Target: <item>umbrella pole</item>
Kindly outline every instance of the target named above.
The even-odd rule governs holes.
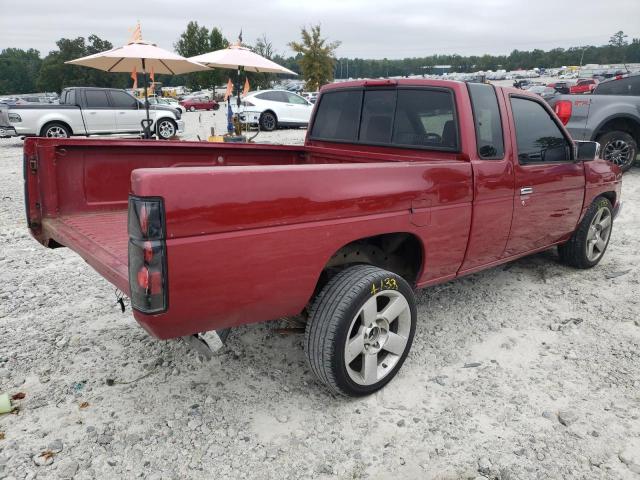
[[[242,124],[240,120],[241,93],[241,74],[244,68],[243,66],[238,66],[237,73],[237,100],[238,122],[240,134],[241,136],[242,134]]]
[[[146,119],[143,130],[145,139],[151,139],[151,134],[150,127],[151,123],[149,113],[149,109],[147,79],[147,75],[145,61],[143,57],[142,62],[143,73],[144,93],[145,103]]]

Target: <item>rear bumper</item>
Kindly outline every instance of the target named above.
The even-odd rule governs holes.
[[[0,126],[0,138],[8,138],[18,136],[18,134],[14,126]]]

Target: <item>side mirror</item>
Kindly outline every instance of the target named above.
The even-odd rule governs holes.
[[[575,157],[576,161],[592,161],[599,157],[600,153],[600,145],[598,142],[586,141],[575,141]]]

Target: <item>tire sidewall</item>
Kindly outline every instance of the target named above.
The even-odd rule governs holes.
[[[355,396],[362,396],[370,394],[382,388],[393,379],[402,366],[410,350],[415,333],[417,316],[417,311],[413,291],[407,282],[397,274],[383,270],[369,275],[372,281],[368,283],[366,288],[359,292],[345,312],[344,316],[340,320],[333,345],[334,351],[332,368],[336,382],[342,389]],[[371,289],[371,284],[378,284],[388,278],[395,279],[398,286],[398,290],[405,298],[410,307],[411,317],[411,323],[410,332],[404,352],[390,373],[377,383],[370,385],[361,385],[353,381],[349,375],[345,363],[345,347],[351,324],[355,316],[367,300],[372,296]]]
[[[263,130],[268,131],[272,131],[276,129],[277,127],[277,120],[276,115],[270,112],[264,112],[261,117],[260,120],[260,125]],[[264,120],[267,116],[271,116],[273,119],[273,127],[271,128],[266,128],[264,125]]]
[[[582,243],[582,254],[584,263],[590,267],[597,265],[604,257],[613,232],[613,209],[609,200],[603,197],[600,197],[594,201],[593,206],[594,207],[588,216],[584,220],[585,224],[582,233],[585,237]],[[588,235],[589,228],[593,218],[602,207],[608,208],[611,218],[611,225],[609,235],[602,255],[594,261],[589,261],[587,254],[587,246],[586,235]]]
[[[618,165],[622,171],[627,171],[633,166],[638,152],[638,145],[632,136],[626,132],[620,131],[612,131],[601,136],[599,140],[601,144],[601,158],[604,158],[605,147],[612,142],[617,140],[621,140],[628,144],[632,150],[632,155],[630,160],[623,165]]]

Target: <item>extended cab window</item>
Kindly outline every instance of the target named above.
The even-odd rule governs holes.
[[[478,83],[469,83],[468,85],[473,111],[478,155],[484,159],[500,159],[504,157],[504,145],[500,111],[495,90],[492,86]]]
[[[511,103],[516,132],[518,159],[521,164],[547,162],[562,162],[571,160],[569,143],[558,126],[544,107],[536,101],[512,96]]]
[[[106,91],[100,90],[86,90],[85,93],[86,98],[87,108],[110,108],[107,96]]]
[[[132,97],[125,92],[117,91],[109,91],[113,102],[113,106],[118,109],[138,109],[138,104],[137,100]]]
[[[354,90],[352,91],[343,91],[331,92],[323,94],[316,114],[314,120],[311,134],[312,138],[334,141],[346,141],[355,142],[358,131],[360,116],[360,111],[362,100],[362,90]]]
[[[595,89],[594,94],[601,95],[613,95],[636,96],[640,96],[640,75],[620,79],[607,81],[602,83]]]

